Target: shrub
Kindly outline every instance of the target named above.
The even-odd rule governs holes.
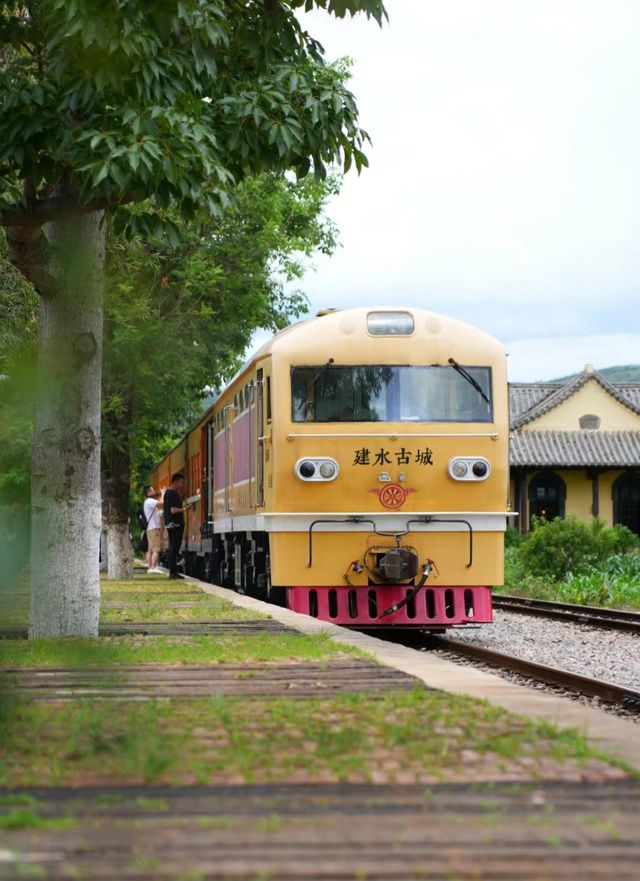
[[[566,519],[556,518],[550,522],[537,518],[534,522],[534,529],[520,548],[520,557],[528,572],[534,575],[548,578],[553,581],[562,581],[569,572],[578,573],[584,571],[591,565],[597,562],[597,554],[592,533],[587,523],[569,515]]]
[[[589,574],[574,575],[570,572],[562,584],[557,585],[558,599],[564,602],[585,605],[608,605],[610,601],[610,592],[607,580],[603,573],[594,571]]]
[[[520,547],[525,540],[526,542],[526,536],[513,527],[511,526],[506,529],[505,536],[505,549],[515,548]]]
[[[589,574],[573,576],[568,575],[565,581],[555,586],[556,592],[556,598],[566,602],[590,605],[603,605],[616,607],[625,606],[636,608],[640,607],[640,580],[637,576],[632,579],[622,575],[616,575],[606,571],[594,571]]]
[[[574,514],[564,519],[556,518],[549,522],[538,518],[535,522],[533,531],[518,550],[519,557],[526,570],[533,575],[543,577],[558,582],[565,580],[569,574],[574,576],[587,575],[601,569],[608,559],[628,552],[638,546],[638,538],[624,526],[607,527],[598,517],[588,521],[579,520]]]
[[[513,587],[518,587],[527,574],[526,567],[521,558],[518,548],[513,546],[506,546],[504,560],[504,582],[506,586]]]
[[[594,521],[594,528],[597,532],[597,538],[600,548],[600,559],[604,561],[613,555],[628,555],[638,548],[640,542],[638,536],[625,526],[619,524],[612,527],[606,527],[600,519],[596,518]],[[597,524],[602,524],[602,528],[597,531]]]
[[[629,581],[637,583],[640,587],[640,552],[637,551],[632,553],[623,553],[610,556],[604,561],[603,571],[610,576],[617,576]]]

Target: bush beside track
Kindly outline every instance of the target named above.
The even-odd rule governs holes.
[[[533,531],[526,537],[513,530],[507,532],[505,551],[505,586],[497,591],[511,594],[584,605],[596,605],[640,608],[640,542],[637,536],[624,526],[607,527],[599,518],[584,522],[571,514],[566,518],[557,518],[551,521],[536,520]]]

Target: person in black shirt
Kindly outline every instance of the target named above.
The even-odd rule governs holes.
[[[183,503],[182,494],[184,490],[184,478],[182,474],[176,473],[172,475],[171,485],[164,493],[164,516],[165,526],[168,530],[169,550],[169,578],[179,578],[178,559],[183,537],[185,524],[184,515],[186,508]]]

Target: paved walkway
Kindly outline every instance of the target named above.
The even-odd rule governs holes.
[[[482,788],[464,785],[435,787],[350,785],[201,787],[181,789],[120,788],[34,791],[42,817],[57,821],[57,828],[15,831],[0,844],[0,879],[113,879],[207,881],[443,881],[636,881],[640,864],[640,845],[637,833],[640,809],[640,783],[623,782],[604,786],[536,784]]]
[[[418,782],[414,773],[407,784],[371,783],[295,783],[292,774],[285,783],[200,785],[143,786],[125,778],[78,778],[71,787],[38,787],[0,791],[0,878],[109,879],[208,881],[404,881],[423,879],[458,881],[624,881],[638,878],[640,779],[608,779],[597,769],[592,782],[500,782],[500,777],[457,783]],[[186,579],[212,596],[211,606],[233,606],[271,615],[271,621],[231,610],[231,620],[109,623],[100,628],[107,639],[126,634],[142,644],[162,637],[178,640],[196,635],[222,643],[231,634],[235,643],[247,634],[303,640],[302,634],[327,633],[331,639],[365,650],[386,666],[360,657],[328,657],[319,662],[304,660],[262,663],[112,665],[100,668],[60,666],[4,670],[26,707],[51,707],[50,722],[61,712],[75,716],[80,705],[112,715],[133,706],[153,708],[165,705],[196,708],[183,733],[185,750],[195,750],[195,739],[210,740],[214,757],[224,746],[203,715],[212,698],[240,697],[252,713],[261,712],[272,697],[358,699],[364,694],[368,705],[395,693],[415,693],[416,676],[426,687],[485,697],[509,709],[582,727],[630,761],[638,758],[625,736],[638,728],[600,713],[481,672],[268,605],[224,589]],[[136,611],[139,606],[124,592],[105,603],[106,608]],[[369,757],[382,766],[396,757],[392,744]],[[247,717],[249,739],[261,735],[261,720]],[[185,594],[178,591],[166,607],[185,611]],[[287,736],[277,747],[273,730],[267,743],[286,752]],[[191,590],[189,602],[198,603],[198,591]],[[470,780],[463,762],[459,779]],[[98,725],[90,737],[103,736]]]

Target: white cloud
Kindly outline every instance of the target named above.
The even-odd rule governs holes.
[[[318,271],[304,282],[314,308],[398,301],[446,312],[476,323],[507,341],[557,335],[595,345],[601,333],[608,339],[639,327],[640,229],[640,59],[640,5],[634,0],[573,0],[515,3],[511,0],[386,0],[391,22],[381,29],[364,19],[335,21],[323,13],[302,16],[306,27],[324,43],[329,58],[350,55],[355,61],[352,87],[358,99],[362,124],[371,132],[370,167],[359,178],[350,174],[330,211],[340,228],[343,247],[331,260],[318,259]],[[578,366],[558,366],[561,374],[599,360],[596,352],[580,356]]]

